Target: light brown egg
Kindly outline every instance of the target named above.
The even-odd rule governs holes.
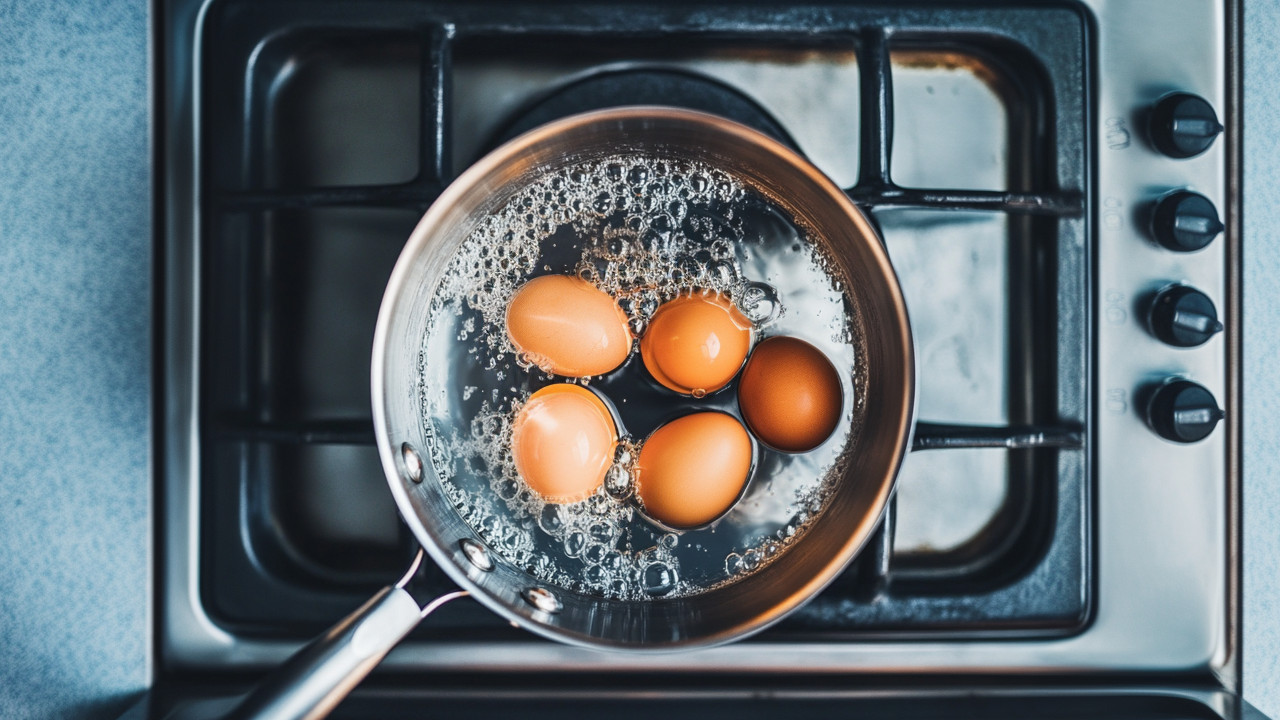
[[[805,452],[816,448],[831,435],[839,421],[842,408],[842,394],[839,376],[834,366],[819,349],[804,341],[793,337],[773,337],[759,343],[748,360],[738,387],[739,407],[748,426],[758,439],[770,447],[787,452]]]
[[[612,460],[618,437],[614,420],[604,402],[586,388],[571,384],[558,384],[545,387],[533,393],[518,412],[513,425],[512,450],[516,469],[526,484],[546,500],[558,503],[575,502],[587,498],[600,486]]]
[[[718,412],[702,412],[681,417],[660,427],[646,440],[639,453],[636,476],[636,491],[646,514],[664,525],[678,529],[698,527],[711,522],[729,510],[742,493],[748,479],[752,462],[752,442],[743,426],[734,417]]]
[[[590,283],[575,276],[550,275],[533,278],[517,290],[507,308],[506,317],[507,332],[514,346],[541,368],[558,375],[570,377],[586,377],[604,374],[620,366],[630,353],[632,341],[627,317],[613,298]]]
[[[643,362],[653,377],[664,386],[676,392],[699,397],[724,387],[736,375],[747,355],[752,340],[752,325],[725,295],[694,293],[680,296],[662,305],[655,313],[641,339],[640,345]]]

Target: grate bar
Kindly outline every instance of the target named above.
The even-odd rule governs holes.
[[[447,150],[451,138],[448,130],[446,106],[450,100],[452,69],[452,45],[453,27],[437,25],[429,28],[426,34],[425,44],[427,49],[422,55],[422,65],[420,75],[420,107],[421,119],[419,145],[421,149],[420,166],[420,177],[432,178],[440,187],[451,174],[450,163]]]
[[[232,418],[220,418],[213,431],[219,438],[255,442],[289,444],[374,445],[375,437],[372,420],[364,419],[345,419],[311,420],[296,422],[266,422],[244,421]]]
[[[860,185],[845,191],[854,202],[864,206],[893,207],[916,207],[949,210],[976,210],[1062,217],[1081,217],[1084,213],[1084,197],[1078,192],[1025,193],[997,191],[930,189],[907,189],[894,186],[866,187]]]
[[[891,188],[890,171],[893,131],[893,104],[890,59],[886,31],[882,28],[869,28],[862,33],[858,61],[860,80],[860,154],[858,187],[870,189]]]
[[[1020,449],[1055,448],[1064,449],[1082,449],[1084,445],[1084,434],[1081,428],[1070,426],[1025,426],[1005,427],[958,425],[921,422],[916,425],[912,450],[987,448]]]
[[[399,207],[425,209],[439,194],[441,189],[438,182],[385,185],[340,186],[289,191],[256,191],[225,193],[216,198],[223,210],[244,211],[287,209],[305,209],[323,207],[348,206]]]

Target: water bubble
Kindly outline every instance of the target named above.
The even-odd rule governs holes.
[[[497,494],[504,499],[510,499],[515,498],[519,490],[519,485],[513,480],[507,479],[498,483],[496,490]]]
[[[707,392],[705,389],[697,388],[692,390],[690,394],[695,398],[702,398],[706,396]]]
[[[707,274],[711,283],[716,287],[724,289],[730,289],[739,281],[739,276],[736,264],[721,260],[710,263]]]
[[[617,527],[610,523],[595,523],[590,526],[588,530],[588,536],[594,542],[607,544],[612,542],[616,537],[618,531]]]
[[[617,464],[626,465],[631,462],[633,455],[633,450],[634,442],[630,437],[625,437],[620,439],[614,450],[614,462]]]
[[[560,506],[553,504],[548,504],[543,509],[539,515],[538,524],[544,531],[553,536],[558,535],[564,529],[564,522],[560,512]]]
[[[781,306],[776,289],[767,283],[759,282],[752,282],[747,284],[743,291],[739,305],[739,309],[745,317],[758,327],[767,326],[777,318],[781,310]]]
[[[675,569],[663,562],[655,562],[648,565],[643,572],[643,589],[648,595],[658,597],[667,595],[675,589],[678,579]]]
[[[675,548],[678,544],[679,539],[677,535],[672,533],[667,533],[660,538],[659,542],[662,547],[669,549]]]
[[[586,535],[578,531],[573,531],[565,538],[564,547],[565,554],[571,557],[578,557],[585,548],[587,541]]]
[[[679,223],[686,216],[687,207],[685,203],[679,200],[673,200],[666,205],[667,213],[672,219],[674,223]]]
[[[604,481],[604,489],[609,496],[618,501],[624,501],[630,498],[633,492],[633,482],[631,473],[625,466],[614,464],[606,473]]]
[[[597,494],[590,497],[585,503],[585,509],[587,514],[595,516],[606,516],[610,515],[613,508],[613,504],[607,496]]]
[[[736,553],[731,553],[726,556],[725,563],[725,573],[731,576],[739,574],[743,571],[742,562],[742,557]]]
[[[583,554],[583,558],[586,562],[594,564],[599,564],[603,562],[604,558],[608,551],[604,545],[594,544],[587,547]]]
[[[643,566],[636,562],[624,565],[625,569],[625,579],[630,583],[637,586],[641,581],[643,577]]]

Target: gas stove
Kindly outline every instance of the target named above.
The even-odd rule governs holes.
[[[704,3],[604,5],[400,2],[171,0],[161,3],[163,213],[158,465],[163,506],[159,628],[162,665],[178,677],[233,676],[277,663],[398,574],[414,550],[385,486],[373,441],[368,392],[369,347],[385,280],[417,219],[458,172],[508,137],[564,114],[621,104],[670,104],[721,113],[796,147],[851,195],[879,226],[906,296],[918,355],[919,427],[881,531],[844,576],[785,622],[744,643],[674,656],[604,654],[533,639],[477,606],[454,605],[435,616],[386,659],[387,676],[465,677],[492,688],[554,673],[554,688],[581,687],[602,671],[633,680],[678,674],[694,689],[748,677],[754,686],[796,678],[972,677],[1083,681],[1138,675],[1230,693],[1237,690],[1238,266],[1236,4],[1228,2],[1105,1],[1045,4],[810,4],[792,7]],[[430,568],[424,583],[446,592],[449,580]]]

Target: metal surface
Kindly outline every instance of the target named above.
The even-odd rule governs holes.
[[[1195,662],[1216,674],[1228,689],[1236,689],[1235,642],[1228,628],[1235,610],[1229,602],[1228,497],[1237,478],[1228,470],[1236,426],[1228,421],[1202,442],[1180,447],[1157,436],[1146,427],[1137,389],[1168,377],[1183,376],[1207,387],[1229,411],[1239,400],[1228,388],[1228,357],[1239,337],[1228,331],[1191,350],[1168,346],[1146,332],[1135,301],[1174,280],[1195,286],[1213,298],[1231,298],[1236,290],[1226,283],[1232,267],[1228,254],[1240,237],[1226,234],[1196,254],[1173,253],[1160,246],[1146,232],[1145,213],[1166,191],[1183,187],[1206,195],[1222,213],[1232,205],[1227,186],[1226,143],[1219,141],[1198,158],[1171,160],[1150,148],[1139,135],[1141,111],[1173,89],[1199,94],[1224,114],[1228,111],[1226,47],[1228,13],[1222,5],[1110,3],[1103,32],[1115,39],[1099,46],[1100,65],[1111,69],[1097,108],[1104,139],[1098,150],[1099,235],[1097,269],[1098,357],[1097,383],[1098,465],[1116,477],[1130,480],[1099,486],[1099,548],[1116,547],[1142,539],[1162,552],[1138,570],[1114,555],[1099,556],[1099,586],[1117,585],[1135,576],[1160,579],[1130,593],[1130,601],[1155,616],[1149,622],[1169,628],[1174,639],[1164,651]],[[1211,53],[1168,52],[1193,41],[1174,28],[1199,31],[1198,47],[1212,43]],[[1124,615],[1118,611],[1114,619],[1099,615],[1100,630]],[[1105,522],[1108,515],[1122,515],[1124,524]]]
[[[1097,2],[1084,3],[1090,14],[1089,41],[1099,72],[1088,138],[1098,138],[1097,192],[1088,191],[1089,224],[1100,233],[1093,259],[1093,305],[1082,313],[1097,329],[1086,398],[1091,412],[1089,463],[1094,471],[1096,593],[1091,624],[1071,638],[908,642],[809,642],[799,639],[769,644],[767,652],[716,649],[668,658],[598,654],[564,646],[519,642],[422,642],[404,647],[388,657],[388,665],[405,669],[448,667],[485,673],[553,666],[561,673],[695,669],[705,673],[995,673],[1075,675],[1118,671],[1213,677],[1230,690],[1236,686],[1233,533],[1238,417],[1236,268],[1238,225],[1226,161],[1239,129],[1228,105],[1224,3],[1203,2]],[[189,669],[274,664],[298,646],[297,641],[236,636],[211,619],[200,592],[197,391],[198,245],[202,232],[193,177],[201,109],[194,62],[198,24],[195,6],[175,0],[164,4],[166,22],[175,29],[164,49],[164,95],[197,104],[168,103],[164,116],[166,199],[165,378],[165,501],[162,648],[167,665]],[[1147,431],[1131,408],[1132,389],[1169,371],[1185,374],[1212,389],[1228,412],[1227,423],[1202,444],[1173,449]],[[1156,281],[1185,280],[1225,302],[1227,331],[1200,348],[1188,351],[1159,346],[1133,317],[1133,302]],[[1230,130],[1203,156],[1181,162],[1163,158],[1142,143],[1137,118],[1143,105],[1171,89],[1187,90],[1209,98]],[[1211,198],[1223,214],[1228,233],[1193,259],[1164,255],[1143,237],[1135,206],[1183,184]],[[284,202],[338,202],[344,197],[388,198],[375,187],[337,188],[322,195],[284,194]],[[1000,195],[1017,207],[1020,195],[996,189],[968,197],[976,202]],[[267,202],[266,196],[245,191],[245,206]]]
[[[729,717],[759,720],[781,716],[797,718],[855,717],[868,720],[933,720],[962,717],[971,720],[1002,720],[1013,717],[1028,720],[1059,720],[1065,717],[1119,720],[1266,720],[1246,703],[1220,690],[1193,688],[1154,688],[1136,683],[1099,685],[1024,686],[1009,689],[979,681],[962,688],[916,684],[909,688],[830,688],[789,687],[776,689],[715,687],[696,689],[635,683],[622,686],[602,684],[575,692],[540,688],[476,692],[456,689],[417,691],[410,689],[358,690],[341,708],[343,720],[372,720],[421,714],[424,707],[444,717],[491,718],[518,715],[539,720],[572,716],[643,720],[656,717],[684,720],[712,717]],[[153,718],[168,720],[220,720],[229,700],[215,697],[206,689],[198,689],[182,700],[153,701]]]

